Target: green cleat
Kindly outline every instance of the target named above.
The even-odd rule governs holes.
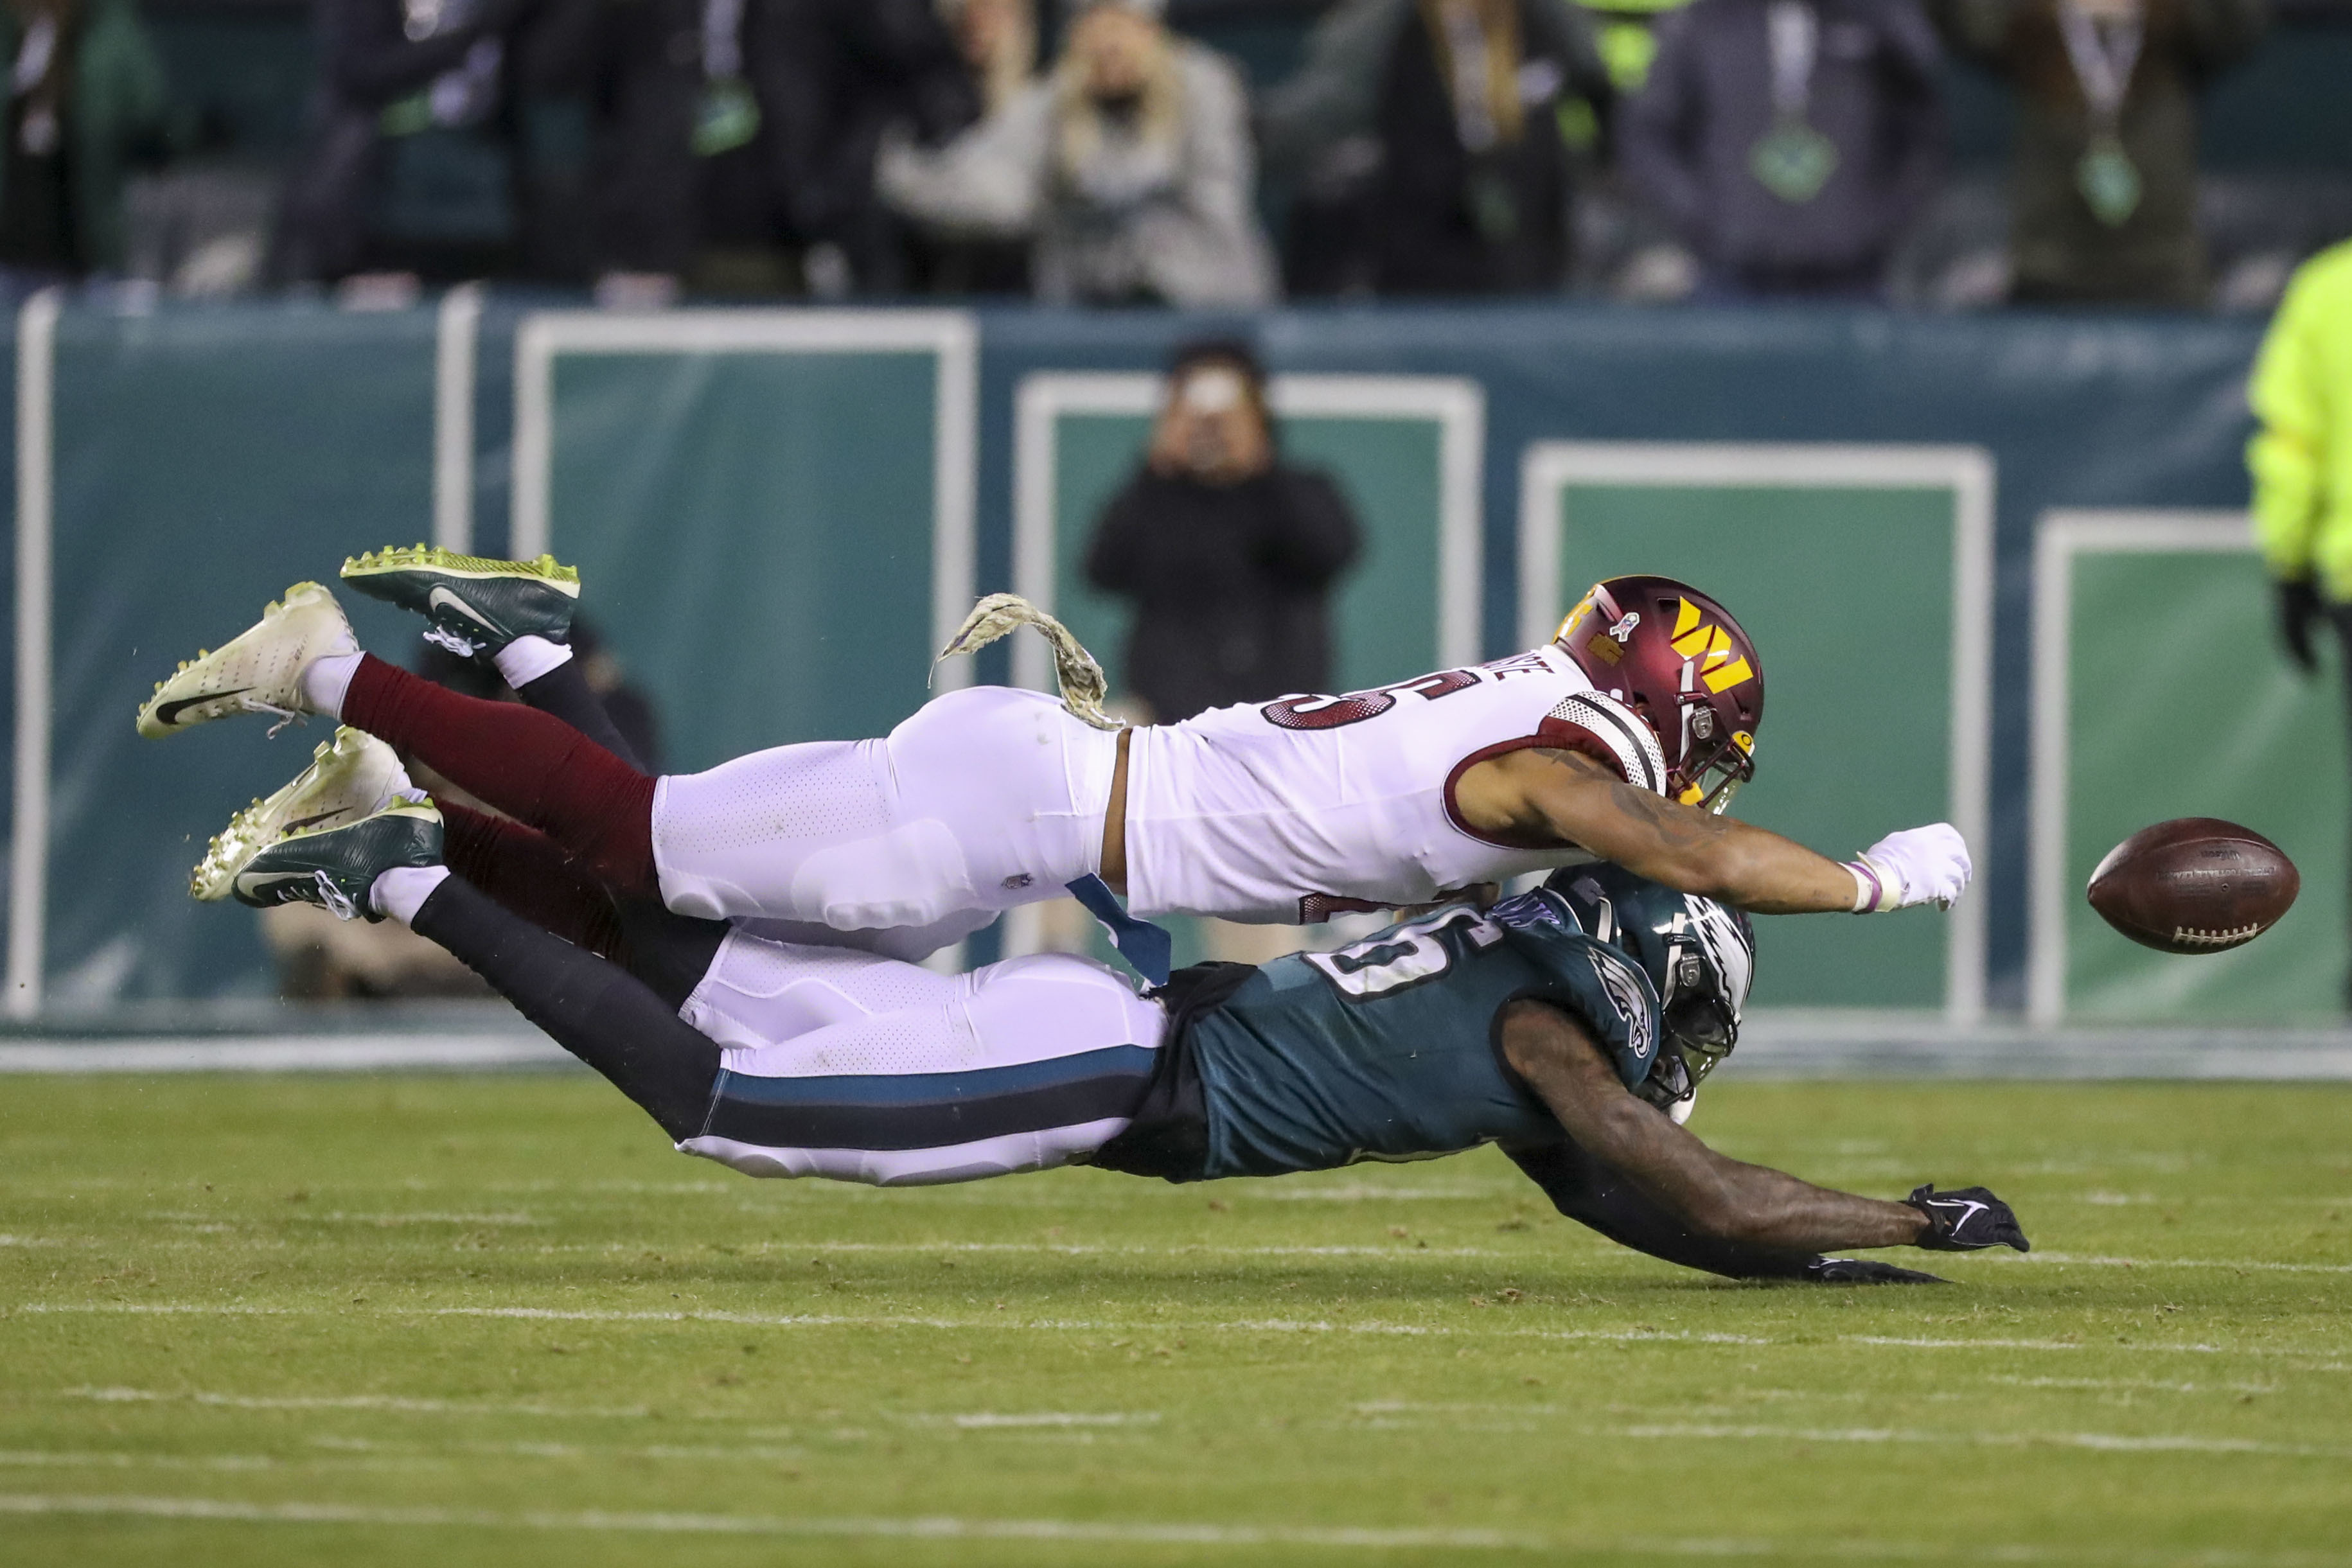
[[[232,892],[238,902],[263,908],[296,902],[316,904],[343,919],[383,920],[371,904],[372,886],[382,873],[398,867],[429,867],[443,864],[443,819],[433,802],[423,794],[408,790],[383,809],[355,821],[289,835],[262,849],[232,873]]]
[[[536,635],[559,643],[566,642],[580,591],[578,573],[544,554],[528,562],[462,556],[438,547],[421,545],[367,552],[344,563],[341,576],[356,591],[425,616],[430,623],[425,638],[467,658],[499,652],[519,636]]]
[[[237,813],[212,843],[191,876],[190,893],[197,901],[215,902],[231,896],[236,874],[260,851],[289,834],[349,824],[377,812],[411,784],[393,748],[363,732],[345,727],[314,749],[312,763],[285,787]]]
[[[202,652],[157,687],[137,716],[137,733],[148,738],[162,738],[211,720],[244,712],[270,713],[281,721],[271,732],[300,718],[309,710],[302,690],[302,673],[316,658],[359,652],[356,640],[332,592],[318,582],[299,582],[267,608],[258,622],[216,651]]]

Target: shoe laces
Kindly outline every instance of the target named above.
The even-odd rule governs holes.
[[[430,625],[422,634],[423,640],[449,651],[461,658],[474,659],[481,650],[482,645],[468,636],[436,622]]]
[[[341,920],[347,922],[359,918],[361,913],[355,902],[336,883],[328,872],[322,869],[313,872],[320,904]]]
[[[280,732],[290,726],[299,725],[307,726],[308,715],[302,711],[267,702],[248,695],[243,699],[244,704],[250,711],[264,712],[278,716],[278,722],[270,727],[266,737],[274,739]]]

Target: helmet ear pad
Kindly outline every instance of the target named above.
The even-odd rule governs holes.
[[[1752,775],[1752,754],[1764,701],[1760,655],[1736,620],[1719,603],[1675,579],[1630,575],[1597,582],[1563,622],[1555,639],[1600,692],[1640,716],[1654,733],[1666,765],[1666,794],[1688,803],[1722,810],[1739,783]]]

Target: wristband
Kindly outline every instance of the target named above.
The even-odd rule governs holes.
[[[1858,914],[1876,912],[1885,901],[1885,883],[1864,859],[1843,863],[1854,878],[1857,892],[1852,912]]]

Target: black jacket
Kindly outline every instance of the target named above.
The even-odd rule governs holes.
[[[745,16],[744,63],[764,120],[760,147],[793,231],[804,243],[831,242],[844,248],[862,292],[890,292],[905,287],[903,246],[873,188],[876,153],[886,128],[898,122],[924,143],[944,141],[979,118],[978,89],[930,0],[749,0]]]
[[[1444,295],[1554,291],[1564,286],[1568,259],[1571,156],[1556,117],[1560,97],[1572,92],[1605,109],[1611,90],[1580,11],[1538,0],[1521,0],[1517,12],[1523,53],[1522,83],[1545,88],[1525,105],[1522,135],[1476,152],[1465,147],[1428,25],[1417,10],[1410,15],[1391,57],[1375,120],[1383,156],[1371,199],[1370,233],[1375,256],[1375,287],[1382,294]]]
[[[1087,553],[1087,576],[1096,587],[1134,601],[1138,614],[1126,653],[1125,685],[1151,706],[1155,721],[1174,722],[1215,706],[1328,689],[1331,662],[1326,590],[1359,552],[1359,531],[1348,506],[1328,476],[1278,465],[1262,475],[1232,486],[1213,486],[1142,470],[1107,507]]]

